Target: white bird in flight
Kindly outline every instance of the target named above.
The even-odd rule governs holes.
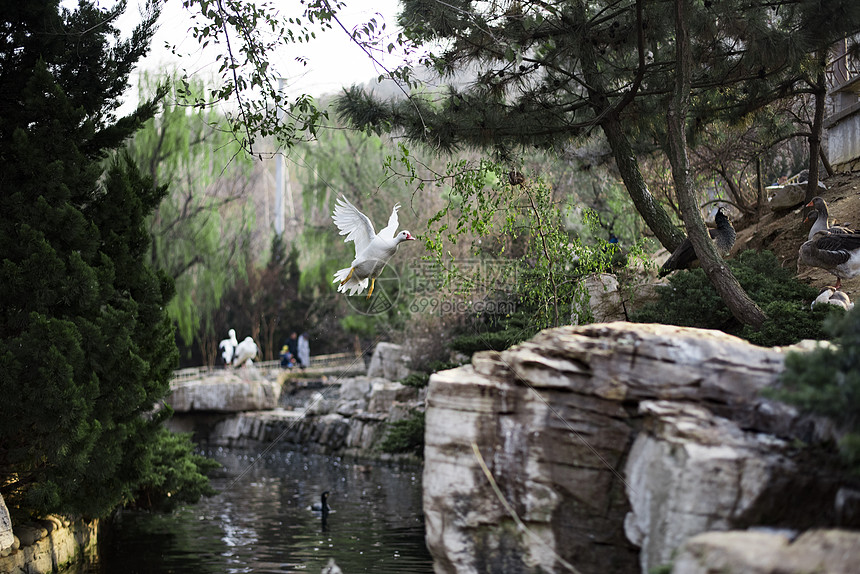
[[[337,201],[332,218],[341,235],[346,235],[344,242],[353,241],[355,245],[355,258],[349,267],[336,271],[333,282],[339,282],[338,291],[354,295],[361,292],[370,285],[367,298],[372,295],[376,279],[395,252],[401,242],[416,239],[406,230],[397,233],[399,203],[394,205],[387,226],[376,235],[372,222],[343,196]]]

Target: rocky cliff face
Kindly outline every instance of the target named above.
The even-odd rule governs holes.
[[[389,423],[408,417],[413,410],[423,408],[423,397],[417,389],[381,378],[363,376],[343,379],[335,391],[334,387],[323,393],[317,393],[305,408],[298,410],[277,409],[245,412],[219,420],[207,434],[206,440],[209,444],[232,447],[244,447],[276,443],[280,446],[300,449],[311,453],[393,458],[378,451],[376,447],[384,439]]]
[[[762,398],[759,390],[775,382],[783,364],[783,350],[759,348],[723,333],[669,326],[610,323],[547,330],[529,341],[501,353],[478,353],[471,365],[433,375],[427,397],[424,498],[428,546],[436,559],[436,572],[556,572],[572,567],[580,573],[638,572],[666,563],[680,543],[700,532],[768,524],[798,528],[833,522],[837,484],[792,446],[791,436],[820,437],[825,427],[799,417],[793,410]]]
[[[418,459],[412,454],[393,455],[380,452],[378,446],[387,434],[389,424],[412,416],[415,411],[423,411],[425,391],[394,382],[390,377],[402,377],[409,373],[408,358],[400,345],[379,342],[372,358],[368,376],[346,377],[338,376],[333,382],[313,381],[316,393],[287,381],[283,391],[280,383],[268,379],[255,368],[224,369],[193,379],[173,382],[166,402],[174,409],[174,415],[166,425],[175,432],[190,432],[198,442],[216,446],[237,447],[281,446],[321,454],[346,455],[392,459]],[[300,395],[302,400],[289,398],[295,394]]]
[[[4,557],[11,552],[10,551],[14,544],[14,535],[10,516],[2,495],[0,495],[0,556]]]

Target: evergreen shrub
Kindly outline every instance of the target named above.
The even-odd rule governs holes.
[[[384,440],[380,445],[380,450],[389,453],[412,453],[419,457],[423,457],[425,420],[425,412],[418,411],[414,411],[411,417],[397,421],[388,424],[388,432]]]
[[[770,396],[795,405],[805,412],[830,417],[845,433],[839,444],[842,456],[855,472],[860,471],[860,312],[857,308],[841,316],[832,316],[825,322],[825,329],[832,338],[832,344],[820,346],[811,352],[792,352],[787,355],[779,387],[768,392]]]
[[[171,275],[148,264],[151,244],[145,220],[155,211],[168,190],[143,173],[129,156],[118,151],[142,123],[153,116],[164,89],[125,118],[117,119],[116,113],[135,63],[147,52],[159,15],[159,4],[153,2],[127,41],[114,26],[126,6],[122,1],[107,9],[89,1],[63,8],[56,2],[5,4],[2,19],[5,41],[0,43],[0,94],[5,94],[0,131],[0,156],[3,166],[3,190],[0,194],[0,357],[0,492],[15,522],[54,513],[98,518],[129,502],[142,487],[182,497],[206,490],[189,442],[170,442],[152,408],[168,394],[170,379],[178,361],[173,324],[165,311],[175,292]]]
[[[503,317],[487,316],[475,321],[470,330],[454,337],[451,342],[451,349],[471,356],[474,352],[489,350],[502,351],[535,335],[539,331],[531,323],[532,314],[527,311],[521,310]]]
[[[435,361],[428,365],[428,370],[425,372],[414,372],[401,379],[400,383],[406,386],[421,388],[428,386],[430,376],[437,372],[454,368],[460,365],[456,363],[452,362]]]
[[[189,434],[172,432],[160,426],[148,446],[145,456],[147,460],[142,465],[144,471],[131,502],[126,506],[165,512],[171,511],[180,504],[197,502],[201,496],[210,496],[216,494],[205,474],[221,466],[217,461],[193,453],[194,447]]]
[[[767,315],[768,319],[758,331],[739,323],[731,314],[701,269],[676,272],[670,276],[668,286],[658,288],[659,299],[632,315],[631,320],[721,330],[762,346],[790,345],[805,339],[825,339],[827,335],[823,328],[824,320],[829,314],[843,314],[844,310],[830,305],[820,305],[810,310],[810,304],[819,293],[816,289],[797,280],[789,269],[782,268],[774,255],[768,251],[761,252],[748,250],[727,262],[742,287]]]

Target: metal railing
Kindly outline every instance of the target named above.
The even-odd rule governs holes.
[[[852,80],[860,75],[860,60],[852,56],[848,51],[847,39],[834,45],[835,53],[831,59],[827,62],[825,74],[827,79],[828,91],[836,89]]]
[[[346,369],[352,367],[350,370],[364,370],[364,362],[362,357],[358,357],[353,353],[337,353],[325,355],[310,356],[310,365],[305,372],[310,372],[342,368]],[[173,374],[172,382],[178,382],[202,378],[222,370],[223,367],[200,366],[176,370]],[[261,370],[280,370],[280,360],[254,362],[254,366]]]

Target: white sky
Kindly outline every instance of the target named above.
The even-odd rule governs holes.
[[[342,29],[336,27],[321,33],[310,44],[290,44],[290,53],[269,58],[277,73],[287,78],[287,93],[292,96],[305,93],[315,96],[336,92],[342,87],[371,80],[384,73],[347,35]],[[204,80],[215,78],[217,67],[213,51],[202,51],[189,31],[191,19],[179,0],[169,0],[164,8],[150,54],[140,62],[132,75],[132,86],[128,108],[132,108],[137,98],[137,77],[143,71],[155,73],[167,67],[179,67]],[[398,5],[397,0],[346,0],[347,6],[339,15],[342,22],[350,30],[374,17],[387,23],[385,33],[393,42],[396,37],[395,22]],[[139,20],[138,0],[129,0],[129,7],[119,26],[127,34]],[[295,16],[300,16],[303,6],[296,0],[274,0],[273,4],[281,6],[284,14],[289,14],[288,10],[296,10]],[[167,50],[165,43],[175,44],[182,58],[178,58]],[[384,62],[393,69],[400,61],[398,57],[390,57]],[[295,61],[296,55],[307,59],[307,67]],[[123,109],[120,114],[131,111]]]

